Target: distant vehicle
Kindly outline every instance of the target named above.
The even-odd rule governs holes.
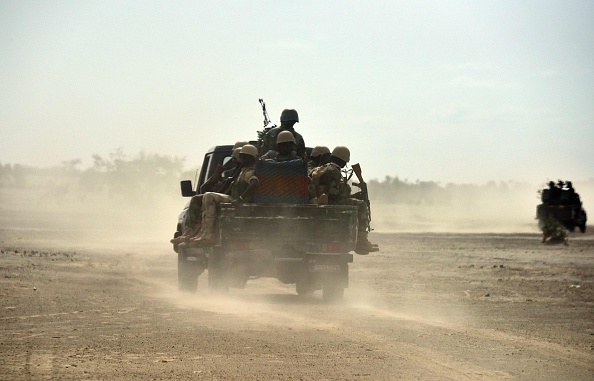
[[[295,284],[297,294],[308,294],[321,289],[324,301],[335,301],[343,298],[344,290],[348,285],[348,264],[354,261],[352,252],[356,243],[358,220],[357,208],[352,206],[308,204],[307,181],[307,166],[300,161],[290,161],[285,164],[259,162],[256,171],[263,170],[254,202],[237,205],[226,203],[221,204],[217,222],[218,235],[217,244],[208,248],[192,248],[173,246],[174,251],[178,254],[178,281],[181,290],[195,292],[199,275],[208,268],[208,284],[211,291],[226,293],[229,287],[243,288],[248,280],[260,277],[273,277],[286,284]],[[212,147],[205,155],[197,185],[188,180],[181,182],[182,195],[187,198],[197,194],[207,179],[215,173],[217,167],[227,162],[232,156],[233,147],[229,145]],[[180,236],[187,217],[188,204],[180,214],[174,236]],[[291,178],[283,182],[283,169],[288,165]]]
[[[559,181],[555,183],[552,181],[548,183],[548,188],[545,188],[540,191],[542,203],[537,206],[537,217],[541,230],[547,217],[551,217],[558,221],[570,231],[574,232],[577,226],[582,233],[585,233],[586,229],[587,215],[584,209],[578,193],[573,188],[571,181]]]

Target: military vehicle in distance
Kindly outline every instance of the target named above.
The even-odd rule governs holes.
[[[587,214],[583,207],[578,193],[576,193],[570,181],[559,181],[555,183],[552,181],[548,183],[548,188],[545,188],[540,191],[542,203],[537,206],[537,218],[539,223],[539,227],[542,229],[547,218],[551,217],[558,221],[570,231],[574,233],[576,226],[584,234],[586,230]]]
[[[352,206],[320,205],[309,204],[307,169],[306,165],[299,160],[285,163],[267,162],[258,162],[256,171],[259,181],[254,203],[235,205],[228,203],[221,204],[217,222],[218,241],[213,247],[203,248],[173,247],[178,256],[178,282],[181,290],[195,292],[199,275],[208,269],[208,285],[210,290],[216,292],[227,292],[230,287],[244,288],[248,280],[260,277],[273,277],[285,284],[295,284],[297,295],[310,294],[321,288],[324,301],[335,301],[343,298],[344,290],[348,285],[348,264],[352,263],[357,234],[357,208]],[[205,155],[197,182],[194,187],[190,180],[181,181],[182,196],[190,197],[198,193],[205,181],[214,174],[218,166],[224,164],[231,159],[233,147],[228,144],[211,148]],[[185,223],[189,202],[179,216],[174,237],[180,236]]]

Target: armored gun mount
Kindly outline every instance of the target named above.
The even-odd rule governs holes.
[[[579,194],[575,190],[570,181],[564,181],[559,180],[556,184],[552,181],[548,183],[548,187],[544,188],[539,191],[542,203],[537,206],[537,214],[536,219],[538,219],[539,226],[542,230],[546,219],[550,217],[560,222],[565,228],[574,233],[576,226],[584,234],[586,230],[587,214],[583,207]]]

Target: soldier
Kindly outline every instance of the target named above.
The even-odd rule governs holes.
[[[581,208],[582,204],[579,194],[574,189],[571,181],[566,181],[566,186],[568,190],[570,197],[569,196],[570,203]]]
[[[328,147],[324,146],[316,146],[311,152],[308,163],[308,174],[311,178],[312,173],[315,168],[320,166],[329,162],[331,153]]]
[[[184,247],[201,232],[202,208],[203,195],[208,192],[227,193],[227,190],[232,180],[240,171],[241,163],[241,159],[239,155],[242,146],[249,143],[245,141],[239,141],[234,144],[233,152],[230,160],[220,167],[220,172],[216,173],[206,180],[200,189],[200,194],[193,196],[190,201],[188,208],[187,218],[180,237],[173,238],[170,242],[174,244],[180,244],[180,247]]]
[[[188,247],[200,247],[211,246],[216,242],[215,235],[215,227],[217,207],[221,202],[232,202],[236,203],[249,202],[253,202],[254,191],[258,184],[258,179],[254,174],[258,151],[256,147],[247,143],[241,149],[240,154],[241,164],[241,171],[236,180],[232,183],[230,195],[212,192],[208,192],[204,195],[202,205],[202,226],[200,234],[196,237],[189,240]]]
[[[560,188],[552,181],[550,181],[548,185],[549,187],[549,199],[551,203],[559,203],[559,202],[561,195],[561,188]]]
[[[332,152],[330,158],[330,162],[320,167],[315,173],[313,180],[313,184],[317,191],[317,195],[319,199],[324,199],[327,195],[328,204],[333,205],[350,205],[357,206],[358,210],[358,233],[355,253],[363,255],[380,250],[377,246],[372,244],[368,239],[367,225],[369,213],[367,205],[364,201],[357,199],[351,197],[351,189],[342,176],[341,169],[350,161],[350,152],[348,148],[343,146],[336,146]]]
[[[220,189],[225,185],[225,180],[231,177],[235,174],[239,173],[240,162],[239,155],[240,148],[244,145],[249,143],[246,141],[238,141],[234,144],[231,158],[218,169],[211,177],[206,180],[199,190],[201,194],[208,192],[215,192],[226,193]]]
[[[183,248],[189,240],[200,232],[202,217],[202,208],[203,194],[199,194],[192,197],[189,204],[187,216],[183,230],[181,235],[177,237],[170,240],[171,243],[176,244],[180,244]]]
[[[262,160],[271,160],[279,162],[284,161],[288,161],[292,160],[301,159],[301,157],[298,157],[296,153],[295,148],[296,141],[292,133],[288,131],[283,131],[278,134],[276,142],[276,150],[270,150],[262,156]]]
[[[299,122],[299,119],[297,111],[293,109],[286,109],[282,111],[280,119],[281,125],[278,127],[273,128],[268,131],[263,139],[262,152],[266,153],[270,150],[277,150],[276,145],[277,136],[283,131],[288,131],[292,133],[295,139],[295,150],[298,156],[304,160],[306,157],[305,144],[302,136],[294,130],[294,125]]]

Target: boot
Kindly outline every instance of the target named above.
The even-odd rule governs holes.
[[[323,193],[325,194],[320,195],[318,199],[317,200],[317,205],[327,205],[328,203],[328,198],[327,194]]]
[[[201,225],[199,225],[191,231],[188,235],[184,236],[184,239],[178,244],[178,248],[186,248],[191,247],[190,243],[200,235],[201,231]]]
[[[178,244],[185,241],[187,232],[188,232],[188,228],[184,228],[184,229],[181,235],[170,240],[170,243],[174,244]]]
[[[201,230],[199,234],[188,240],[188,247],[205,247],[214,245],[216,242],[216,237],[214,233],[215,227],[215,222],[214,218],[208,218],[203,221]]]
[[[194,236],[198,234],[200,229],[200,225],[197,226],[193,228],[188,226],[184,228],[182,235],[179,236],[170,240],[171,243],[176,244],[180,244],[187,241]]]
[[[192,239],[188,241],[187,247],[194,247],[198,248],[212,246],[216,243],[216,240],[214,234],[205,234],[200,236],[192,238]]]
[[[356,253],[360,255],[366,255],[370,253],[371,252],[375,252],[379,251],[379,247],[374,246],[369,242],[357,242],[355,250],[355,254]]]
[[[367,231],[363,231],[363,232],[359,234],[356,245],[355,249],[355,253],[359,254],[360,255],[366,255],[370,253],[371,252],[375,252],[379,251],[379,247],[378,246],[371,243],[368,239],[367,235]]]

